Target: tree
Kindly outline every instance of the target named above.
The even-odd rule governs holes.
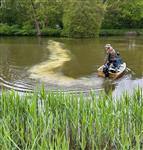
[[[23,22],[24,22],[26,18],[25,11],[24,9],[21,9],[20,4],[20,0],[1,0],[0,15],[0,19],[1,23],[5,23],[9,25],[13,25],[16,24],[21,25],[22,23]]]
[[[71,37],[94,37],[98,35],[99,33],[100,28],[104,12],[104,8],[101,2],[90,0],[76,0],[70,1],[70,0],[64,3],[64,14],[63,18],[64,30],[64,35]]]
[[[106,15],[105,16],[103,21],[102,28],[139,28],[141,27],[141,23],[140,23],[143,19],[143,1],[141,0],[120,0],[116,1],[112,0],[108,0],[107,7]]]
[[[34,4],[34,0],[30,0],[29,5],[30,3],[31,9],[31,13],[32,11],[31,15],[34,19],[36,29],[38,37],[40,34],[41,36],[40,25],[37,15],[36,2],[36,0]]]
[[[62,0],[51,0],[53,1],[49,0],[43,0],[41,3],[39,0],[40,5],[40,9],[38,9],[38,16],[40,23],[41,27],[44,28],[55,28],[57,24],[58,25],[62,27],[62,15],[63,13]]]

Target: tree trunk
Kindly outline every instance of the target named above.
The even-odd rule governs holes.
[[[40,36],[41,34],[39,22],[36,15],[36,9],[34,5],[33,0],[31,0],[31,4],[33,13],[34,21],[35,21],[35,25],[37,33],[37,36]]]

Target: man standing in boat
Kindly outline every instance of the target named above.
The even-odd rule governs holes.
[[[117,58],[118,56],[116,52],[111,45],[112,44],[107,44],[105,45],[106,55],[104,65],[103,71],[106,77],[110,76],[109,75],[109,68],[111,65],[112,63],[113,68],[116,68],[118,66],[119,62],[117,62]]]
[[[108,65],[109,66],[112,62],[113,64],[116,57],[116,51],[114,50],[110,44],[106,44],[105,46],[106,54],[107,54],[105,59],[105,63],[103,63]]]

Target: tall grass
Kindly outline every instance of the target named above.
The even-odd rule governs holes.
[[[103,94],[96,96],[92,91],[87,98],[83,94],[77,95],[66,94],[57,91],[56,93],[50,92],[46,93],[43,88],[39,93],[28,94],[21,96],[17,93],[13,91],[9,92],[2,92],[0,100],[0,150],[21,150],[33,150],[37,149],[50,150],[73,150],[116,149],[132,149],[136,150],[143,149],[143,99],[142,90],[140,89],[135,90],[133,96],[129,96],[126,92],[119,100],[113,100],[111,95],[107,95]]]

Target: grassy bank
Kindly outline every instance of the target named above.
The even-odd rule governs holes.
[[[17,25],[14,25],[10,26],[6,24],[0,24],[0,35],[3,36],[36,36],[36,31],[37,30],[33,29],[33,27],[29,25],[24,25],[26,26],[21,27]],[[61,33],[61,30],[59,29],[52,29],[48,28],[50,29],[42,29],[41,31],[41,35],[46,36],[59,37]]]
[[[3,36],[36,36],[36,31],[33,27],[29,25],[24,25],[26,26],[21,27],[17,25],[10,26],[6,24],[0,24],[0,35]],[[143,35],[143,29],[101,29],[99,35],[102,36],[114,36],[131,35]],[[65,36],[62,30],[63,29],[54,29],[50,28],[48,29],[42,29],[41,31],[41,35],[44,36],[58,37],[62,37]]]
[[[46,93],[43,88],[40,93],[35,93],[31,95],[28,94],[22,97],[18,94],[14,92],[2,92],[2,95],[0,99],[0,146],[2,150],[20,149],[27,150],[31,149],[68,150],[83,150],[106,149],[143,149],[143,96],[141,90],[136,90],[132,97],[125,94],[115,102],[110,95],[100,94],[103,96],[97,96],[91,92],[88,98],[83,96],[82,93],[80,96],[70,95],[65,94],[61,92],[53,93],[52,92]]]
[[[100,34],[100,36],[116,36],[131,35],[143,35],[143,29],[101,29]]]

